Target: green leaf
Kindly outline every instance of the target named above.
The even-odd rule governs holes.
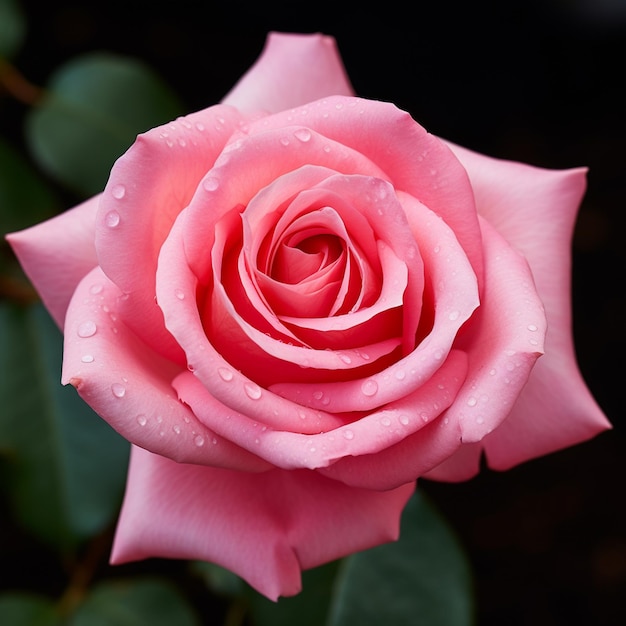
[[[328,621],[328,626],[378,626],[383,623],[398,626],[467,626],[473,623],[473,600],[470,568],[451,530],[423,493],[418,490],[403,512],[401,539],[397,542],[383,545],[347,558],[340,573]]]
[[[56,214],[59,208],[57,200],[51,190],[30,165],[13,147],[0,138],[0,233],[4,234],[18,230],[42,221]]]
[[[153,579],[136,579],[126,581],[111,581],[102,583],[93,589],[71,618],[67,622],[68,626],[199,626],[199,621],[193,610],[184,597],[176,588],[164,581]]]
[[[0,57],[10,58],[17,52],[23,41],[26,30],[25,20],[19,4],[16,0],[0,0]]]
[[[303,590],[296,596],[285,598],[281,598],[275,603],[257,593],[253,594],[250,599],[249,608],[254,626],[316,626],[323,624],[328,611],[334,581],[338,566],[338,562],[334,562],[324,566],[303,572]],[[352,624],[359,624],[359,622],[352,622]]]
[[[105,53],[95,53],[77,58],[62,66],[51,78],[47,94],[29,114],[26,127],[28,143],[35,159],[50,175],[69,188],[86,196],[102,191],[114,161],[132,144],[138,134],[172,119],[181,114],[182,106],[174,94],[149,67],[136,59]]]
[[[241,596],[246,588],[245,582],[238,576],[232,572],[214,563],[201,561],[194,561],[190,563],[190,569],[193,575],[198,575],[203,581],[207,588],[219,595],[232,597]]]
[[[46,598],[35,594],[23,592],[8,592],[0,595],[0,624],[11,626],[60,626],[61,621],[52,602]]]
[[[128,462],[129,445],[86,405],[71,387],[63,387],[60,383],[62,348],[62,335],[39,303],[25,309],[2,302],[0,314],[0,404],[3,413],[0,422],[0,457],[5,490],[17,518],[25,527],[52,546],[64,549],[100,532],[110,523],[119,510]]]

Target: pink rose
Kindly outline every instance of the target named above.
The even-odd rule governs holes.
[[[570,317],[570,237],[585,184],[585,170],[551,171],[489,158],[441,141],[392,104],[354,98],[331,37],[272,34],[259,60],[220,104],[147,132],[115,163],[103,194],[58,217],[8,238],[66,339],[62,378],[133,445],[128,487],[113,550],[114,563],[154,556],[210,560],[233,570],[270,599],[300,591],[300,571],[397,537],[400,514],[419,476],[458,481],[475,475],[483,452],[491,468],[502,469],[589,438],[609,426],[581,378],[574,356]]]

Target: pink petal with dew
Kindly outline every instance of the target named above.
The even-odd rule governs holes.
[[[515,247],[523,253],[529,263],[537,290],[543,303],[548,324],[544,348],[546,353],[536,364],[525,387],[507,420],[483,441],[489,464],[496,469],[506,469],[518,463],[586,440],[611,426],[586,386],[576,362],[571,323],[571,240],[576,216],[586,185],[584,168],[560,171],[543,169],[508,161],[493,159],[456,146],[451,147],[467,169],[475,192],[478,211]]]
[[[353,91],[337,49],[336,42],[332,37],[316,34],[309,35],[270,33],[267,38],[264,49],[256,62],[225,97],[222,102],[234,106],[247,113],[262,111],[273,113],[303,104],[330,95],[352,95]]]
[[[116,430],[132,443],[181,462],[204,464],[250,471],[263,471],[269,466],[255,456],[241,449],[201,424],[190,410],[179,401],[171,385],[171,379],[179,373],[179,368],[158,355],[140,340],[119,318],[118,308],[125,296],[97,267],[80,282],[68,309],[65,327],[62,383],[73,385],[85,401]]]
[[[465,382],[448,414],[450,418],[459,420],[464,442],[476,442],[497,428],[508,415],[525,385],[538,357],[542,355],[547,324],[542,304],[535,290],[532,275],[525,259],[504,240],[485,220],[481,220],[484,247],[485,271],[485,288],[481,298],[481,305],[467,327],[463,331],[458,345],[465,348],[469,357],[469,372]]]
[[[270,599],[297,594],[301,590],[300,572],[355,552],[397,539],[401,512],[414,490],[414,484],[408,484],[391,491],[381,492],[351,488],[307,470],[286,472],[281,470],[252,474],[177,463],[133,447],[127,489],[114,543],[112,562],[119,563],[155,556],[182,559],[199,559],[216,563],[233,571]]]
[[[75,288],[82,278],[98,264],[95,246],[95,218],[101,196],[95,196],[63,214],[21,231],[7,235],[7,239],[19,260],[25,272],[39,293],[46,307],[59,327],[63,328],[66,311]]]
[[[256,421],[254,417],[233,411],[225,421],[214,407],[216,403],[197,378],[186,372],[175,378],[174,385],[180,398],[188,404],[203,423],[244,448],[257,454],[274,465],[283,469],[317,469],[344,463],[350,468],[357,458],[365,458],[365,467],[384,468],[386,461],[377,461],[377,455],[382,454],[382,459],[389,459],[387,451],[406,439],[410,439],[423,429],[426,433],[424,440],[430,440],[432,434],[428,429],[428,424],[436,420],[454,400],[455,395],[464,379],[468,362],[462,352],[453,352],[442,368],[419,390],[378,410],[326,431],[304,432],[301,428],[307,417],[294,411],[283,415],[283,430],[279,429],[278,418],[270,425]],[[376,489],[388,489],[413,480],[419,475],[415,471],[419,468],[425,471],[445,458],[440,455],[444,449],[448,456],[460,443],[459,425],[453,430],[441,432],[447,447],[438,444],[431,452],[414,457],[407,463],[393,465],[394,470],[391,476],[374,472],[345,477],[350,469],[340,475],[345,482],[355,481],[358,486]],[[271,397],[266,393],[263,400]]]
[[[452,228],[470,260],[480,286],[482,282],[482,258],[480,234],[473,193],[466,171],[451,150],[438,138],[428,133],[406,112],[389,103],[337,96],[316,101],[295,109],[276,114],[250,124],[250,134],[270,129],[277,130],[296,123],[305,124],[310,131],[314,131],[358,152],[378,166],[385,174],[378,177],[391,182],[396,191],[403,191],[413,196],[442,218]],[[356,173],[369,174],[364,171]]]
[[[128,296],[120,308],[120,313],[133,331],[157,351],[173,360],[182,361],[180,349],[164,327],[162,315],[155,301],[155,276],[159,250],[178,214],[187,206],[206,172],[213,166],[215,160],[241,120],[240,114],[229,107],[215,106],[151,130],[139,136],[134,144],[115,164],[102,197],[96,221],[96,241],[99,263],[106,275]]]

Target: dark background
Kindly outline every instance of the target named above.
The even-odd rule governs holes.
[[[389,2],[349,4],[289,2],[281,5],[202,2],[145,3],[47,2],[22,1],[29,23],[29,36],[16,64],[31,81],[42,85],[59,64],[82,52],[102,49],[137,56],[153,66],[193,111],[217,102],[259,55],[268,30],[334,34],[356,92],[364,97],[394,101],[433,133],[487,154],[554,168],[589,166],[589,189],[582,207],[574,242],[574,328],[581,369],[594,394],[616,428],[595,440],[532,462],[502,474],[486,471],[473,480],[459,485],[423,484],[461,537],[477,574],[478,626],[542,626],[580,623],[598,626],[626,624],[626,555],[624,363],[626,359],[626,244],[626,0],[545,0],[541,2]],[[20,104],[6,105],[0,116],[0,132],[17,140],[21,137]]]

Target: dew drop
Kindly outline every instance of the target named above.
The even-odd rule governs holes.
[[[476,398],[472,396],[467,401],[467,405],[472,407],[477,405],[477,400]]]
[[[535,346],[538,345],[539,342],[538,341],[534,339],[530,339],[529,342],[530,344]]]
[[[114,198],[120,200],[124,197],[126,193],[126,189],[124,185],[120,184],[113,186],[112,192],[111,192]]]
[[[84,355],[81,357],[81,361],[84,363],[91,363],[95,360],[94,359],[93,355],[87,354],[88,355]]]
[[[492,368],[489,372],[489,373],[491,376],[495,376],[497,372],[495,368]]]
[[[209,177],[204,180],[202,184],[204,189],[209,192],[217,190],[219,186],[219,180],[215,178],[211,177]]]
[[[409,424],[410,420],[408,416],[406,415],[401,415],[399,418],[400,423],[405,426]]]
[[[318,391],[313,392],[313,398],[316,400],[321,400],[324,394],[323,393],[323,392],[318,390]]]
[[[126,389],[122,384],[118,383],[115,383],[111,385],[111,390],[114,396],[118,398],[123,398],[126,392]]]
[[[253,400],[257,400],[261,398],[262,392],[260,387],[254,383],[250,382],[246,382],[244,385],[245,392],[248,397]]]
[[[185,297],[185,295],[183,291],[179,289],[176,289],[174,293],[175,293],[175,295],[179,300],[183,300]]]
[[[294,136],[300,141],[305,143],[309,141],[311,141],[310,140],[312,136],[311,132],[307,129],[305,128],[301,128],[303,129],[299,129],[294,132]]]
[[[287,146],[290,144],[290,140],[286,137],[282,137],[280,140],[281,145],[286,146]]]
[[[354,433],[353,431],[348,429],[348,430],[343,431],[343,435],[345,439],[350,440],[352,440],[354,437]]]
[[[425,412],[421,412],[420,415],[420,417],[424,423],[428,422],[429,418],[429,415]]]
[[[390,426],[391,422],[390,418],[388,417],[383,417],[380,421],[380,423],[384,426]]]
[[[232,381],[233,377],[233,372],[227,368],[221,367],[219,368],[218,369],[218,374],[223,381],[228,382]]]
[[[115,228],[119,225],[120,221],[120,216],[118,212],[114,210],[108,212],[105,216],[105,223],[107,227],[111,228]]]
[[[441,360],[443,356],[443,352],[442,350],[438,350],[434,352],[433,356],[435,360]]]
[[[201,435],[197,435],[194,439],[194,443],[197,447],[201,447],[204,445],[205,441],[204,437]]]
[[[342,361],[346,364],[351,364],[352,362],[352,358],[351,360],[350,356],[344,354],[340,354],[339,356]]]
[[[538,330],[538,328],[536,325],[532,324],[531,324],[527,326],[527,329],[532,332],[534,332]]]
[[[482,416],[478,416],[476,419],[476,423],[479,424],[483,424],[484,422],[484,418]]]
[[[181,431],[181,427],[177,424],[172,427],[173,432],[178,435]]]
[[[91,294],[96,295],[102,292],[103,290],[103,285],[99,283],[95,283],[97,284],[92,285],[89,290]]]
[[[395,373],[395,378],[398,380],[402,380],[405,378],[406,374],[404,370],[397,370]]]
[[[461,313],[457,310],[450,312],[449,316],[448,316],[450,321],[455,321],[459,318],[460,314]]]
[[[136,419],[138,424],[141,426],[145,426],[146,422],[147,424],[147,419],[145,415],[143,414],[139,414]]]
[[[87,338],[92,336],[97,332],[97,328],[96,324],[92,321],[85,321],[78,326],[77,333],[79,337],[83,338]]]
[[[372,396],[376,394],[378,390],[378,385],[375,380],[369,379],[371,380],[364,381],[361,386],[361,390],[364,395],[368,396]]]

